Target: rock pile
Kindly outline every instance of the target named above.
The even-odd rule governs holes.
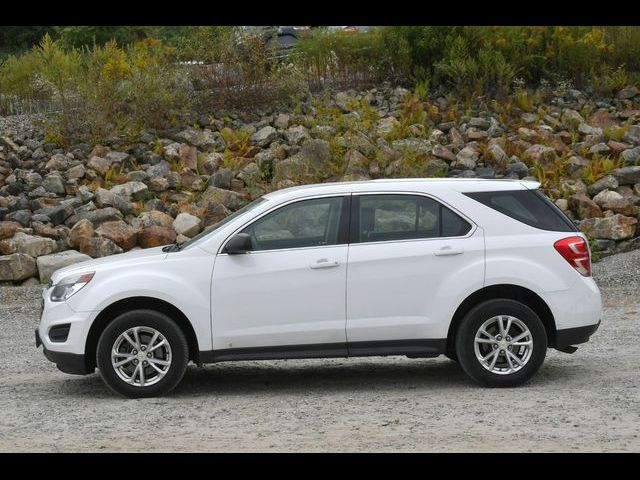
[[[187,240],[264,192],[301,183],[411,176],[432,176],[528,179],[540,180],[559,206],[595,241],[594,246],[606,254],[638,247],[640,209],[640,93],[632,88],[622,90],[615,99],[594,99],[576,90],[549,97],[539,104],[525,109],[514,106],[511,98],[501,106],[477,97],[470,109],[442,96],[425,103],[413,100],[406,89],[386,86],[375,89],[337,93],[323,103],[311,98],[294,110],[254,112],[252,117],[234,112],[198,119],[198,125],[164,131],[143,131],[133,143],[117,139],[100,145],[77,143],[65,148],[47,141],[41,128],[25,117],[0,117],[0,282],[22,283],[47,282],[54,269],[87,259]]]

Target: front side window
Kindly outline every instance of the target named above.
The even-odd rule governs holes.
[[[338,243],[341,216],[343,201],[343,197],[329,197],[301,201],[284,206],[266,215],[245,228],[242,233],[250,234],[254,251],[333,245]]]
[[[470,224],[448,208],[433,199],[418,195],[408,195],[386,194],[384,195],[362,195],[354,204],[357,210],[352,228],[356,235],[351,239],[353,243],[428,238],[462,236],[467,234],[471,228]]]
[[[266,198],[260,197],[250,203],[239,209],[218,222],[206,228],[201,232],[182,244],[182,249],[191,246],[203,238],[209,236],[240,216],[251,211],[268,200],[264,199]]]

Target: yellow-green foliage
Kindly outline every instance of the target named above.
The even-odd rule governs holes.
[[[410,95],[404,101],[402,110],[400,114],[399,123],[384,137],[389,141],[410,137],[417,136],[410,128],[413,125],[421,125],[426,134],[426,128],[427,112],[425,109],[425,103],[421,101],[416,97]]]
[[[583,181],[588,185],[592,184],[612,171],[617,168],[621,168],[625,164],[621,158],[616,159],[609,156],[602,156],[595,154],[583,172]]]
[[[160,138],[156,138],[154,142],[153,152],[158,155],[163,155],[164,151],[164,145],[161,140]]]
[[[626,134],[629,129],[629,125],[630,124],[626,123],[620,126],[616,126],[608,127],[604,128],[603,133],[607,140],[621,141],[623,136]]]
[[[515,93],[514,98],[516,105],[522,110],[526,112],[532,112],[534,108],[536,97],[528,92],[524,89],[517,89]]]
[[[558,188],[562,179],[566,176],[567,157],[560,157],[547,169],[543,168],[540,164],[536,163],[533,166],[534,172],[543,189],[548,190],[552,192]]]
[[[329,140],[329,144],[331,155],[331,161],[323,165],[323,171],[321,175],[321,179],[335,178],[343,175],[346,167],[346,165],[344,157],[347,149],[343,146],[338,138],[333,137]]]
[[[99,141],[116,133],[137,133],[141,127],[162,127],[168,124],[178,111],[187,106],[187,97],[183,89],[177,87],[178,79],[174,60],[173,49],[154,39],[146,39],[125,48],[118,46],[114,41],[81,49],[64,47],[47,35],[40,44],[18,58],[12,57],[0,67],[0,91],[6,94],[51,100],[59,111],[56,121],[60,135],[69,138],[83,129],[93,141]]]
[[[104,180],[105,188],[108,188],[113,185],[123,183],[127,180],[124,174],[125,168],[123,164],[110,166],[104,175]]]

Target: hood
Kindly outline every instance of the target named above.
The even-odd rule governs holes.
[[[68,266],[55,271],[51,278],[52,284],[56,284],[61,279],[67,276],[77,274],[94,271],[95,272],[107,269],[120,268],[134,268],[141,263],[162,260],[167,257],[167,253],[162,251],[163,246],[151,248],[136,250],[100,258],[85,261]]]

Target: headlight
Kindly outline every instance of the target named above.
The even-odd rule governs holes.
[[[90,272],[77,275],[69,276],[64,278],[54,285],[50,295],[50,300],[53,302],[59,302],[67,300],[76,293],[90,281],[94,277],[94,272]]]

